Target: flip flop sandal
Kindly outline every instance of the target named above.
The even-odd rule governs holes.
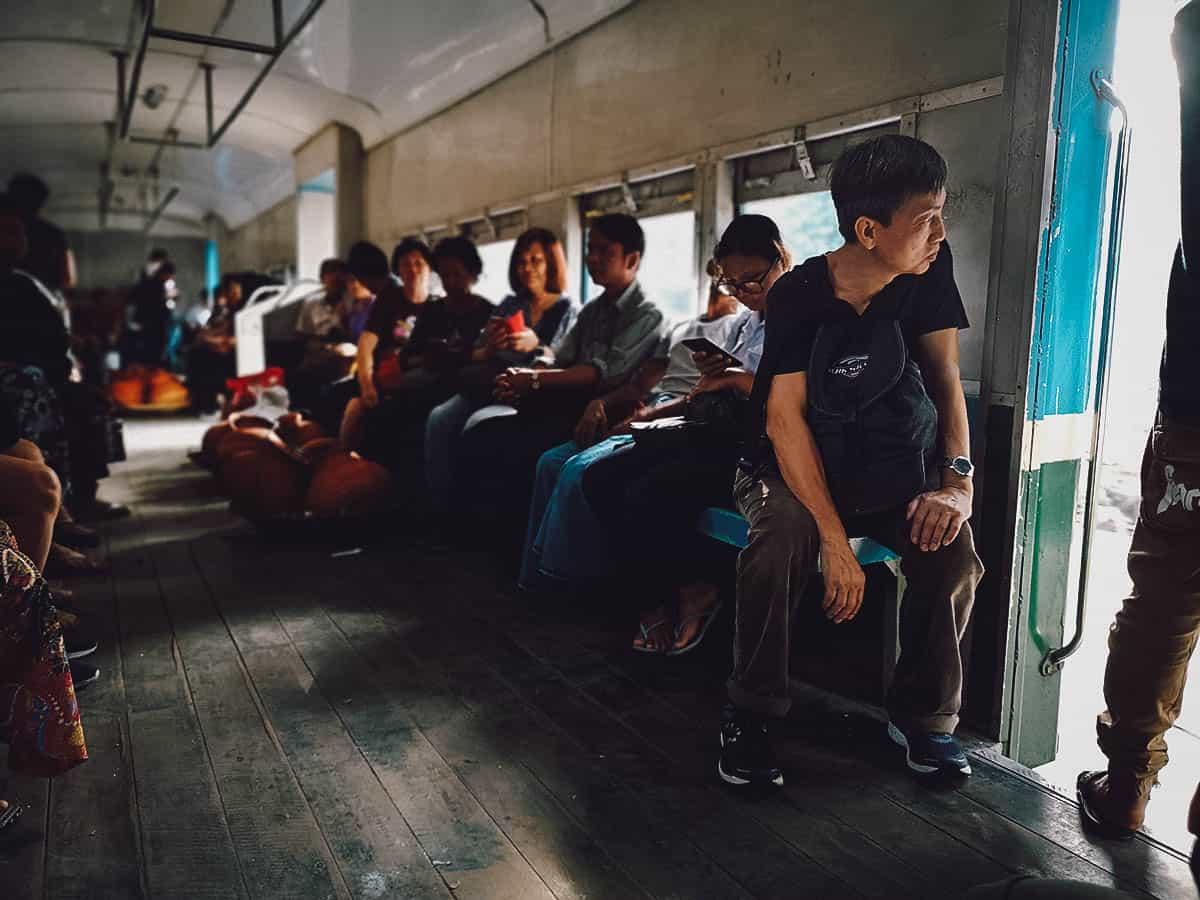
[[[674,640],[678,641],[685,624],[693,621],[704,619],[704,624],[689,643],[678,649],[672,648],[667,651],[668,656],[679,656],[687,653],[699,646],[705,637],[712,624],[723,607],[723,601],[718,601],[712,608],[705,612],[695,613],[680,620],[673,632]]]
[[[654,631],[669,624],[668,620],[664,618],[653,623],[648,626],[645,623],[639,622],[639,637],[643,642],[647,642]],[[660,654],[666,651],[644,645],[639,647],[636,643],[632,645],[632,649],[637,652],[651,654]]]

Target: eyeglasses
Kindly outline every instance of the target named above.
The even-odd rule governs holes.
[[[777,256],[768,268],[760,274],[751,278],[739,281],[723,278],[718,279],[715,284],[718,291],[729,296],[748,295],[760,294],[764,289],[764,282],[768,279],[776,264],[781,261],[781,257]]]

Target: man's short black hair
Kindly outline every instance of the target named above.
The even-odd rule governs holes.
[[[719,261],[735,254],[759,258],[772,262],[781,255],[782,238],[777,224],[769,217],[758,214],[744,214],[735,217],[722,235],[713,253],[714,258]]]
[[[433,256],[428,245],[418,237],[410,236],[402,239],[394,248],[391,255],[391,272],[395,272],[401,259],[411,253],[416,252],[420,253],[428,265],[433,266]]]
[[[176,270],[174,263],[169,260],[165,260],[155,273],[155,277],[172,276],[175,274]]]
[[[28,173],[20,173],[13,176],[8,183],[8,195],[12,204],[21,214],[30,215],[37,213],[44,205],[50,194],[49,188],[43,180],[36,176]]]
[[[323,278],[328,274],[341,274],[347,271],[347,265],[339,258],[327,258],[321,262],[319,269],[319,277]]]
[[[600,216],[589,223],[590,228],[598,232],[610,241],[620,244],[626,254],[634,253],[645,254],[645,238],[643,230],[636,218],[623,213],[613,213]]]
[[[360,280],[386,278],[390,273],[387,256],[378,246],[366,241],[360,241],[351,246],[347,259],[347,268],[353,276]]]
[[[483,262],[474,243],[468,238],[464,236],[451,236],[439,240],[433,251],[434,268],[442,258],[451,258],[458,259],[469,274],[478,279],[483,270]]]
[[[947,164],[937,150],[927,143],[908,136],[889,134],[855,144],[845,149],[833,165],[830,177],[830,187],[838,218],[839,230],[848,243],[857,243],[855,224],[860,216],[873,219],[887,226],[898,209],[913,196],[939,192],[944,188],[947,178]]]
[[[148,262],[162,262],[170,258],[168,253],[165,249],[158,247],[160,248],[153,248],[148,255]]]

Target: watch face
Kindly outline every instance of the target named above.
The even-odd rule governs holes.
[[[971,475],[974,467],[970,460],[964,457],[957,457],[950,461],[950,468],[960,475],[965,476]]]

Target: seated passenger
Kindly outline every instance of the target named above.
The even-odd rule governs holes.
[[[743,215],[729,224],[714,252],[719,276],[717,284],[746,307],[719,353],[696,353],[701,378],[687,397],[658,410],[658,416],[685,414],[678,427],[644,436],[629,453],[607,457],[583,472],[582,492],[610,535],[609,542],[638,574],[630,593],[642,612],[641,626],[633,642],[634,650],[679,655],[697,647],[718,612],[717,574],[695,564],[712,556],[705,552],[705,539],[694,531],[698,515],[709,506],[731,506],[731,483],[742,448],[748,401],[764,347],[767,295],[775,281],[792,266],[775,222],[763,215]],[[654,566],[636,566],[648,547],[654,547]]]
[[[605,405],[605,418],[612,421],[602,432],[593,434],[599,442],[589,447],[572,440],[546,451],[538,460],[519,583],[524,590],[537,589],[542,575],[562,580],[600,577],[612,573],[614,563],[605,533],[582,491],[582,480],[588,467],[610,456],[636,453],[629,425],[682,413],[684,401],[702,377],[686,340],[704,337],[721,347],[733,348],[742,320],[737,314],[738,300],[717,288],[718,266],[711,260],[708,269],[713,279],[705,315],[674,327],[623,392],[639,395],[632,403],[623,403],[621,397],[612,397]],[[629,415],[618,407],[634,407]]]
[[[407,341],[420,310],[429,297],[429,281],[432,260],[428,247],[416,238],[407,238],[397,246],[393,254],[393,264],[401,274],[399,278],[389,270],[387,256],[375,245],[365,241],[354,244],[348,254],[347,265],[352,277],[351,292],[356,299],[362,291],[369,291],[373,298],[362,330],[357,340],[354,378],[340,382],[326,393],[317,418],[327,433],[337,433],[341,430],[347,407],[352,399],[359,396],[363,402],[356,409],[373,408],[380,402],[374,369],[384,359],[395,354]]]
[[[324,291],[304,300],[297,316],[295,331],[304,344],[299,363],[287,371],[286,378],[290,407],[307,411],[313,407],[321,388],[347,377],[356,351],[350,338],[349,315],[349,277],[346,266],[340,259],[332,258],[322,261],[319,272]]]
[[[482,272],[483,264],[476,247],[468,238],[459,236],[440,240],[433,253],[434,266],[446,292],[445,298],[430,300],[423,305],[407,342],[392,358],[384,360],[377,366],[376,379],[381,395],[380,403],[368,416],[375,456],[391,457],[390,450],[398,451],[412,443],[414,428],[418,447],[427,415],[433,406],[453,395],[457,388],[457,372],[470,360],[473,348],[494,307],[489,301],[473,293],[474,286]],[[353,431],[354,423],[362,421],[361,401],[353,400],[348,408],[341,440],[346,449],[359,449],[362,435]]]
[[[193,409],[201,413],[209,413],[218,409],[218,396],[226,390],[226,381],[236,375],[234,317],[243,305],[243,293],[241,283],[229,274],[221,279],[214,297],[213,311],[207,322],[196,334],[187,356],[186,382]]]
[[[553,358],[553,352],[574,322],[577,308],[564,293],[567,276],[566,258],[557,236],[545,229],[532,228],[519,235],[509,261],[509,283],[513,293],[501,302],[472,353],[472,361],[460,374],[460,392],[434,409],[428,417],[424,442],[426,473],[431,500],[439,517],[449,518],[451,505],[452,465],[462,430],[473,413],[492,403],[495,377],[510,367],[530,366],[538,358]]]
[[[631,380],[642,362],[652,354],[663,334],[663,313],[645,298],[636,277],[645,247],[644,234],[636,219],[620,213],[598,217],[589,226],[587,264],[592,280],[603,289],[603,294],[586,305],[556,351],[553,361],[509,369],[496,378],[494,394],[506,415],[491,414],[492,406],[475,413],[464,430],[456,471],[460,498],[499,517],[507,527],[501,531],[514,552],[519,551],[536,462],[542,452],[603,418],[604,398]]]
[[[863,599],[865,576],[848,541],[851,535],[867,535],[900,553],[908,587],[901,606],[902,650],[887,701],[890,737],[906,749],[908,767],[916,772],[971,772],[956,738],[963,670],[959,647],[983,570],[971,535],[972,480],[966,407],[958,369],[958,330],[967,326],[942,219],[947,165],[934,148],[909,136],[887,135],[848,148],[832,167],[831,188],[844,246],[810,260],[779,280],[771,294],[768,340],[754,390],[754,442],[740,465],[734,490],[739,511],[750,522],[749,543],[738,559],[734,663],[721,739],[720,778],[731,784],[783,784],[768,738],[768,721],[788,713],[791,616],[820,560],[825,617],[837,624],[855,618]]]

